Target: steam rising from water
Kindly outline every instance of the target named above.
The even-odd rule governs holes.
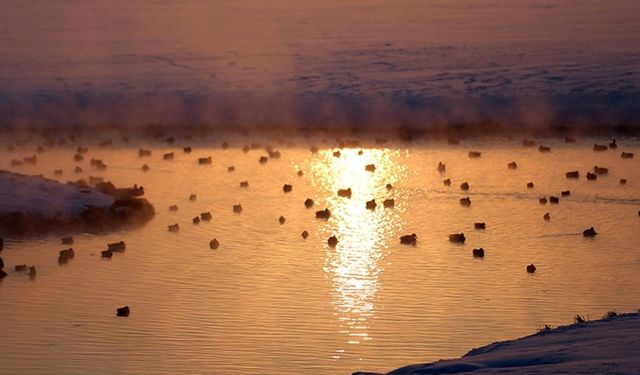
[[[154,124],[172,125],[251,126],[392,128],[400,126],[427,128],[437,125],[491,123],[509,127],[534,127],[600,125],[637,125],[640,115],[640,78],[640,4],[634,0],[600,1],[550,1],[528,0],[522,2],[426,1],[330,1],[319,4],[289,1],[138,1],[57,2],[37,1],[22,3],[0,0],[0,127],[114,124],[126,126]]]

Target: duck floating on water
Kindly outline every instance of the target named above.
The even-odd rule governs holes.
[[[210,156],[208,157],[202,157],[198,158],[198,163],[201,165],[208,165],[212,164],[212,157]]]
[[[601,167],[595,166],[594,166],[593,171],[595,174],[600,175],[604,175],[608,174],[609,171],[608,168]]]
[[[130,310],[129,306],[123,306],[125,307],[117,308],[116,311],[116,315],[119,317],[128,317],[130,314]]]
[[[147,157],[152,155],[152,151],[150,150],[140,148],[138,151],[138,156],[141,157]]]
[[[73,248],[69,248],[69,249],[62,250],[59,252],[58,263],[62,265],[62,264],[66,264],[69,260],[74,258],[75,256],[75,252]]]
[[[335,235],[328,238],[327,243],[332,248],[337,246],[338,240],[336,236]]]
[[[410,245],[414,245],[414,247],[417,243],[417,235],[414,233],[413,233],[409,235],[404,235],[400,237],[400,243],[403,244]]]
[[[349,189],[339,189],[337,193],[338,195],[338,196],[342,197],[351,198],[352,194],[352,192],[351,188],[347,188]]]
[[[481,152],[475,151],[469,151],[468,156],[470,158],[480,158],[481,156]]]
[[[463,244],[465,242],[466,238],[464,234],[465,233],[456,233],[454,234],[450,234],[448,237],[450,242]]]
[[[107,246],[110,251],[117,252],[124,252],[126,249],[126,243],[123,241],[118,241],[120,242],[110,243]]]
[[[329,209],[325,208],[324,210],[316,211],[315,216],[316,214],[316,218],[327,219],[329,219],[331,215],[331,213]]]

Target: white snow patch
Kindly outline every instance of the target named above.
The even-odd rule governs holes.
[[[519,339],[494,343],[471,351],[459,359],[443,360],[427,364],[410,365],[390,372],[389,375],[442,374],[454,374],[471,372],[475,374],[549,374],[553,373],[576,374],[640,374],[640,312],[608,319],[566,326]]]
[[[109,207],[116,199],[93,188],[86,188],[63,184],[37,176],[27,176],[4,171],[0,171],[0,215],[11,212],[21,212],[48,218],[62,217],[77,217],[86,207]]]

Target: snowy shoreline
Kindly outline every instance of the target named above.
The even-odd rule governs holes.
[[[38,176],[29,176],[0,170],[0,233],[19,236],[41,234],[50,232],[74,230],[90,230],[127,224],[133,224],[146,221],[154,215],[154,209],[148,201],[139,197],[144,191],[138,188],[124,189],[116,189],[111,183],[102,183],[95,187],[91,187],[81,182],[64,184]]]
[[[591,374],[637,374],[640,369],[640,313],[631,313],[584,323],[578,323],[547,330],[522,338],[493,343],[483,347],[473,349],[460,358],[436,361],[431,363],[409,365],[386,373],[390,375],[445,374],[470,373],[478,374],[513,373],[521,374],[572,373]],[[352,375],[372,375],[380,373],[366,372],[356,372]]]

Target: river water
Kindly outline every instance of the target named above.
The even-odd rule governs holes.
[[[33,154],[37,141],[0,154],[1,168],[27,174],[40,174],[63,181],[100,175],[120,186],[142,184],[157,213],[146,225],[114,232],[74,234],[76,257],[66,265],[57,265],[57,252],[63,248],[58,235],[27,239],[6,239],[2,256],[8,268],[24,263],[38,267],[36,280],[12,271],[0,284],[0,374],[163,374],[349,373],[358,370],[389,370],[400,365],[462,355],[472,347],[533,333],[543,325],[569,324],[577,313],[596,319],[609,310],[630,311],[640,307],[637,275],[640,270],[640,208],[638,159],[620,159],[620,151],[640,152],[637,139],[619,139],[618,151],[593,152],[592,145],[605,139],[580,139],[573,145],[554,139],[537,139],[553,149],[549,154],[521,146],[521,139],[474,139],[452,146],[443,141],[390,142],[382,145],[371,142],[338,150],[330,137],[286,137],[282,138],[206,135],[189,141],[179,138],[174,146],[140,137],[124,143],[115,138],[114,148],[97,148],[98,138],[84,137],[75,143],[45,150],[36,166],[9,167],[10,159]],[[122,240],[127,244],[126,252],[106,261],[99,256],[108,243]],[[595,165],[609,167],[609,175],[588,182],[583,175]],[[270,144],[283,156],[261,165],[258,160]],[[85,162],[74,163],[73,155],[78,144],[91,148]],[[540,205],[540,196],[558,196],[564,190],[572,191],[557,204]],[[447,235],[463,231],[468,239],[463,246],[449,242]],[[108,166],[104,172],[90,169],[89,158],[102,158]],[[213,221],[192,225],[192,218],[205,211],[213,213]],[[417,233],[417,246],[400,245],[400,235]],[[332,212],[330,220],[315,219],[314,211],[328,207]],[[116,318],[115,308],[130,305],[131,317]],[[595,238],[583,238],[581,232],[593,225],[599,233]],[[338,197],[337,189],[352,188],[352,198]],[[262,148],[243,152],[243,145],[260,141]],[[151,148],[151,157],[138,158],[138,147]],[[484,247],[484,259],[473,258],[472,248]],[[580,170],[578,180],[565,179],[565,171]],[[198,165],[197,157],[213,157],[212,165]],[[395,198],[395,208],[383,208],[383,199]],[[457,200],[468,195],[473,203],[463,208]],[[334,249],[326,244],[332,234],[340,240]],[[372,198],[379,204],[373,212],[364,206]],[[469,150],[482,151],[482,158],[469,159]],[[175,151],[173,161],[163,161],[162,153]],[[180,223],[179,233],[168,232],[167,225]],[[208,247],[213,237],[221,243],[216,251]],[[474,222],[486,222],[486,230],[474,230]],[[538,270],[529,275],[524,268],[533,262]],[[446,162],[446,173],[437,172],[438,161]],[[316,201],[313,209],[303,206],[307,197]],[[72,173],[76,164],[84,168],[82,175]],[[244,207],[240,215],[231,209],[237,203]],[[285,182],[293,186],[291,193],[282,192]],[[465,180],[471,188],[465,193],[459,187]],[[181,152],[186,145],[194,147],[191,155]],[[364,170],[369,163],[377,166],[374,172]],[[57,168],[65,170],[63,176],[53,176]],[[140,169],[145,163],[152,168],[146,173]],[[305,229],[310,233],[305,241],[300,235]],[[453,180],[451,186],[442,185],[445,178]],[[506,168],[514,160],[519,168]],[[547,211],[552,220],[542,220]],[[249,188],[238,186],[248,180]]]

